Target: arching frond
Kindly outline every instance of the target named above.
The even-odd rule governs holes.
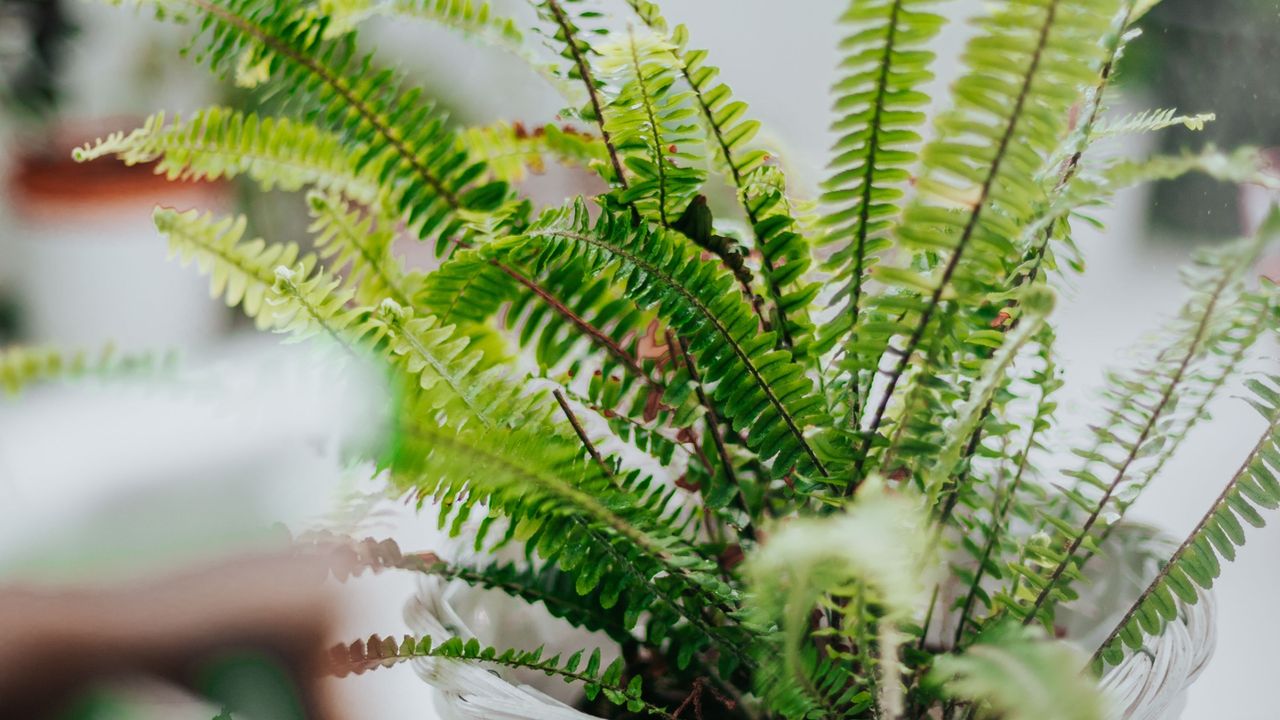
[[[351,147],[356,168],[376,167],[380,181],[397,188],[393,197],[394,208],[405,217],[413,232],[423,238],[448,238],[465,227],[467,213],[486,213],[498,209],[509,196],[506,184],[480,181],[485,167],[469,158],[454,132],[446,128],[443,115],[393,71],[376,69],[371,56],[359,53],[351,36],[326,40],[327,19],[307,11],[303,0],[289,0],[283,5],[265,0],[142,0],[164,12],[175,12],[179,18],[195,15],[202,18],[194,44],[201,48],[199,53],[217,72],[229,72],[246,57],[276,87],[288,91],[278,94],[288,107],[299,109],[306,117],[336,133]]]
[[[1150,472],[1163,464],[1159,456],[1174,449],[1167,445],[1172,435],[1176,436],[1178,414],[1202,392],[1212,392],[1218,381],[1214,363],[1205,368],[1204,359],[1215,349],[1232,342],[1241,323],[1257,311],[1251,302],[1238,302],[1244,280],[1263,243],[1250,239],[1216,252],[1202,253],[1186,278],[1194,293],[1167,331],[1168,339],[1151,357],[1129,373],[1109,377],[1109,417],[1092,429],[1093,441],[1086,447],[1074,451],[1083,461],[1080,468],[1066,473],[1076,481],[1062,496],[1070,511],[1058,507],[1045,514],[1044,522],[1054,525],[1055,535],[1047,547],[1035,547],[1035,557],[1019,566],[1017,574],[1029,578],[1036,595],[1029,603],[1005,597],[1004,607],[1026,623],[1051,620],[1054,604],[1075,597],[1069,588],[1086,556],[1096,551],[1101,532],[1118,521],[1151,479]],[[1274,225],[1259,234],[1259,238],[1273,237]],[[1065,517],[1078,517],[1077,522],[1066,522]]]
[[[168,239],[171,256],[175,256],[184,264],[194,264],[200,272],[209,276],[211,296],[222,298],[229,307],[240,306],[248,317],[252,317],[260,329],[272,328],[286,319],[286,310],[272,306],[266,299],[277,278],[276,268],[285,268],[304,277],[309,275],[316,266],[316,256],[303,253],[296,244],[269,244],[261,239],[245,239],[246,220],[243,216],[220,218],[194,210],[182,212],[169,208],[158,208],[154,214],[156,228]]]
[[[1178,602],[1193,605],[1200,601],[1200,590],[1209,590],[1220,572],[1220,560],[1234,561],[1237,548],[1244,545],[1246,537],[1243,523],[1260,528],[1266,523],[1259,510],[1273,510],[1280,507],[1280,486],[1276,474],[1280,469],[1280,377],[1250,380],[1251,404],[1266,418],[1267,426],[1258,442],[1214,503],[1129,610],[1094,655],[1095,667],[1101,668],[1101,663],[1118,664],[1127,651],[1142,651],[1147,637],[1158,637],[1170,622],[1178,618]]]
[[[177,115],[170,122],[164,112],[151,115],[141,127],[127,134],[119,131],[75,150],[73,157],[81,163],[113,155],[128,165],[156,161],[156,171],[173,180],[220,180],[246,175],[267,190],[277,188],[293,191],[308,187],[337,192],[363,204],[375,204],[384,194],[375,171],[357,169],[356,154],[347,148],[340,136],[312,125],[285,118],[263,117],[215,105],[199,111],[185,119]]]
[[[542,648],[529,651],[510,649],[502,651],[481,644],[474,638],[464,642],[461,638],[453,637],[435,645],[429,636],[417,639],[406,636],[400,641],[373,635],[367,641],[358,640],[348,645],[337,645],[330,650],[330,672],[338,677],[361,673],[418,658],[434,658],[445,661],[477,663],[483,665],[535,671],[560,678],[566,682],[581,682],[589,699],[602,694],[612,702],[634,712],[640,712],[666,718],[674,716],[644,700],[641,677],[635,675],[628,682],[623,680],[624,665],[620,657],[602,671],[600,650],[594,650],[583,665],[584,651],[578,651],[562,661],[559,655],[544,659]]]
[[[978,20],[979,34],[967,46],[963,59],[970,71],[952,88],[957,105],[937,121],[937,137],[922,150],[923,172],[917,183],[917,198],[908,207],[895,235],[902,248],[912,252],[912,264],[879,267],[876,277],[901,291],[892,302],[901,318],[880,325],[873,337],[864,332],[861,340],[888,347],[897,335],[904,336],[883,392],[871,415],[860,455],[869,453],[900,382],[920,349],[927,348],[937,314],[988,302],[988,293],[999,292],[1021,252],[1010,240],[1018,237],[1018,228],[1033,221],[1045,201],[1045,186],[1038,181],[1058,140],[1065,132],[1069,106],[1096,81],[1104,50],[1096,40],[1107,32],[1119,6],[1118,0],[1051,0],[1041,3],[1002,2]]]
[[[315,192],[307,196],[313,222],[308,229],[313,235],[317,253],[332,273],[345,270],[344,283],[353,288],[360,304],[375,305],[388,298],[407,307],[411,304],[403,267],[392,253],[395,232],[388,218],[376,219],[372,213],[362,213],[337,196]]]

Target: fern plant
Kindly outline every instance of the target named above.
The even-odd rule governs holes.
[[[278,101],[272,118],[215,106],[185,118],[156,117],[75,151],[79,161],[115,157],[185,181],[245,176],[265,187],[308,192],[315,241],[309,246],[246,236],[245,220],[161,207],[154,216],[174,255],[210,277],[212,293],[274,331],[325,339],[382,363],[398,391],[391,443],[371,455],[392,494],[414,497],[426,515],[483,550],[518,548],[520,558],[460,563],[433,552],[403,554],[395,542],[312,536],[303,546],[332,554],[339,578],[367,570],[409,571],[506,594],[589,631],[620,651],[610,664],[597,651],[491,646],[442,626],[431,637],[358,641],[334,648],[332,672],[343,676],[412,659],[442,684],[472,678],[460,692],[481,709],[492,674],[465,675],[466,668],[537,671],[583,687],[582,708],[603,716],[787,718],[1104,717],[1093,677],[1143,649],[1207,589],[1265,511],[1280,505],[1280,379],[1253,377],[1248,390],[1267,427],[1238,474],[1101,647],[1075,650],[1055,632],[1126,513],[1217,398],[1247,372],[1256,341],[1276,326],[1276,291],[1252,269],[1279,226],[1273,219],[1252,238],[1200,253],[1185,277],[1189,298],[1132,368],[1108,375],[1103,410],[1066,471],[1042,470],[1050,450],[1071,442],[1054,422],[1060,379],[1053,328],[1054,286],[1084,263],[1072,230],[1125,185],[1193,171],[1235,181],[1258,179],[1262,164],[1251,151],[1119,162],[1094,148],[1105,137],[1201,125],[1212,117],[1157,110],[1105,121],[1110,86],[1149,0],[1001,0],[982,5],[942,113],[928,114],[934,38],[946,22],[946,0],[851,0],[843,14],[830,172],[817,199],[801,199],[749,114],[684,26],[671,26],[651,1],[533,0],[535,20],[519,23],[474,0],[138,0],[190,29],[193,56]],[[528,59],[566,94],[565,126],[510,123],[460,129],[414,85],[355,42],[364,19],[390,15],[442,25]],[[513,184],[551,159],[600,176],[600,193],[537,210]],[[0,378],[8,389],[89,364],[26,349],[3,355]],[[441,261],[431,272],[403,266],[398,242],[431,242]]]

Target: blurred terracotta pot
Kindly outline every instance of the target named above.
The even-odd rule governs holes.
[[[151,216],[155,205],[220,209],[230,205],[226,186],[203,183],[168,182],[147,165],[129,167],[111,160],[78,165],[71,158],[71,150],[95,134],[64,132],[36,149],[20,153],[11,168],[8,191],[12,220],[7,231],[11,265],[26,341],[78,348],[100,346],[109,342],[124,350],[201,346],[224,329],[228,318],[221,304],[209,300],[206,279],[168,259],[164,242],[152,225]],[[109,127],[133,127],[128,123],[112,123]]]

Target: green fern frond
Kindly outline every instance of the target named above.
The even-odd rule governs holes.
[[[876,277],[902,292],[894,301],[903,317],[869,338],[864,332],[860,339],[888,347],[903,326],[909,329],[870,421],[859,457],[868,455],[899,384],[920,348],[926,347],[932,324],[946,298],[948,307],[970,307],[982,304],[992,289],[999,288],[1021,250],[1011,242],[1045,204],[1045,188],[1039,181],[1059,138],[1065,133],[1068,111],[1083,89],[1094,85],[1105,52],[1097,40],[1106,33],[1119,4],[1116,0],[1050,0],[1040,3],[1002,2],[977,21],[981,32],[967,47],[963,58],[970,71],[953,88],[957,106],[937,120],[937,138],[922,150],[923,172],[917,183],[918,198],[909,205],[895,234],[902,248],[915,252],[915,265],[877,268]]]
[[[629,414],[634,405],[641,404],[653,409],[643,415],[650,420],[666,386],[653,362],[641,359],[640,346],[645,342],[656,316],[621,298],[614,271],[589,274],[579,261],[538,271],[507,259],[496,259],[485,249],[457,252],[436,271],[425,277],[414,300],[445,322],[465,325],[472,334],[529,350],[543,373],[551,377],[587,375],[618,381],[607,400],[593,391],[591,399],[611,411]],[[495,321],[501,313],[504,322]]]
[[[465,641],[455,636],[435,645],[429,636],[418,639],[406,636],[400,642],[374,634],[367,640],[358,640],[348,645],[339,644],[330,650],[330,673],[339,677],[357,674],[419,658],[431,658],[534,671],[558,677],[565,681],[582,683],[589,700],[601,694],[614,703],[634,712],[640,712],[674,720],[673,715],[643,699],[642,679],[635,675],[629,681],[623,682],[624,663],[621,658],[616,659],[601,672],[600,650],[593,650],[583,666],[584,651],[579,651],[562,660],[559,655],[544,659],[542,647],[531,651],[511,649],[500,651],[473,638]]]
[[[787,352],[773,350],[773,333],[759,333],[753,313],[733,289],[733,278],[704,261],[665,232],[638,227],[605,213],[593,227],[584,203],[578,202],[564,209],[548,211],[524,235],[489,246],[488,251],[498,254],[511,253],[522,261],[548,264],[575,255],[584,259],[589,270],[614,267],[631,300],[642,307],[652,307],[672,324],[676,334],[686,339],[708,382],[717,382],[713,396],[735,428],[749,429],[748,444],[765,459],[771,461],[775,478],[796,469],[826,475],[827,469],[804,433],[807,425],[826,425],[821,417],[822,401],[812,391],[812,383]],[[735,379],[732,383],[718,382],[727,376]]]
[[[1007,382],[1012,367],[1023,347],[1037,336],[1054,304],[1054,296],[1049,288],[1031,287],[1021,302],[1024,309],[1019,326],[1004,340],[991,360],[986,363],[982,374],[974,383],[967,398],[957,411],[953,425],[946,430],[946,440],[937,455],[934,465],[924,473],[924,490],[928,507],[935,507],[945,484],[952,478],[960,475],[956,467],[966,455],[966,449],[972,438],[986,418],[997,393]]]
[[[1243,522],[1257,528],[1266,524],[1259,510],[1273,510],[1280,506],[1280,486],[1276,474],[1280,469],[1280,378],[1271,376],[1263,380],[1249,380],[1248,385],[1253,395],[1249,401],[1269,423],[1258,442],[1212,506],[1132,606],[1094,655],[1095,667],[1100,670],[1102,663],[1117,664],[1123,659],[1126,647],[1132,651],[1142,651],[1146,638],[1162,635],[1168,623],[1179,618],[1178,602],[1192,606],[1200,600],[1200,590],[1209,590],[1220,571],[1220,560],[1235,560],[1237,549],[1245,544],[1246,537]]]
[[[534,4],[540,16],[553,26],[551,37],[560,47],[560,56],[570,64],[563,72],[566,77],[580,82],[585,89],[588,103],[581,113],[585,120],[596,122],[609,160],[609,172],[604,174],[605,178],[625,191],[629,184],[621,162],[619,150],[605,122],[606,116],[604,109],[605,98],[600,80],[596,75],[592,63],[598,55],[596,48],[584,37],[589,32],[579,25],[583,20],[597,17],[598,13],[582,10],[575,14],[571,9],[581,4],[581,0],[536,0]]]
[[[288,314],[267,303],[270,291],[276,281],[276,269],[283,267],[306,278],[316,266],[316,256],[302,253],[296,244],[269,244],[261,239],[244,240],[247,221],[243,216],[219,218],[193,210],[182,212],[169,208],[157,208],[153,218],[157,229],[167,237],[171,256],[175,256],[185,265],[194,264],[200,272],[209,276],[211,297],[221,297],[229,307],[239,306],[262,329],[273,328]]]
[[[388,298],[404,306],[410,305],[404,270],[392,253],[395,233],[388,218],[375,219],[373,214],[353,209],[341,197],[312,191],[307,197],[313,222],[308,229],[313,235],[317,253],[331,272],[341,273],[345,269],[344,284],[352,288],[361,304],[373,306]]]
[[[826,263],[841,287],[835,299],[841,303],[839,312],[823,330],[826,346],[843,337],[843,367],[858,378],[850,384],[847,411],[852,419],[859,415],[860,396],[875,368],[857,341],[866,278],[881,253],[890,246],[889,233],[900,211],[898,206],[916,159],[927,96],[919,89],[931,79],[932,52],[923,49],[943,25],[943,18],[929,12],[934,0],[877,0],[873,2],[851,2],[839,21],[849,30],[841,42],[840,78],[833,88],[837,116],[832,129],[841,136],[832,149],[831,174],[823,184],[822,202],[832,210],[822,219],[829,232],[825,241],[837,247]]]
[[[300,108],[306,117],[339,134],[352,150],[357,170],[374,167],[386,185],[393,176],[403,184],[395,191],[394,206],[420,238],[447,238],[466,228],[466,215],[496,211],[508,199],[509,191],[503,183],[481,182],[485,166],[468,158],[455,133],[445,127],[444,116],[392,71],[375,69],[371,56],[359,54],[351,35],[332,40],[325,39],[326,19],[309,11],[303,0],[289,0],[284,4],[259,0],[143,0],[163,11],[178,11],[184,16],[194,13],[202,17],[195,43],[204,42],[200,53],[215,71],[229,72],[242,57],[251,56],[273,85],[290,90],[280,94],[287,106]]]
[[[1015,440],[1006,435],[990,498],[983,497],[975,486],[956,489],[955,501],[963,506],[990,509],[986,515],[975,509],[973,513],[956,515],[964,534],[960,546],[972,559],[972,565],[954,567],[953,571],[968,587],[955,606],[958,611],[954,644],[957,648],[965,646],[966,636],[985,627],[987,622],[974,621],[979,602],[987,611],[993,607],[993,601],[983,583],[986,578],[1001,582],[1006,576],[1007,560],[1018,551],[1017,538],[1008,530],[1016,522],[1032,523],[1038,519],[1032,514],[1044,504],[1045,490],[1033,481],[1039,474],[1032,456],[1048,452],[1044,439],[1051,427],[1056,406],[1056,393],[1064,384],[1054,358],[1052,330],[1046,326],[1037,339],[1040,367],[1028,377],[1026,382],[1038,392],[1034,407],[1024,421],[1026,436],[1016,454],[1010,455]],[[1007,468],[1002,463],[1006,460],[1013,467]],[[984,538],[981,545],[975,540],[979,537]]]
[[[435,316],[414,317],[411,310],[386,299],[379,307],[371,322],[384,330],[388,355],[424,392],[421,398],[434,398],[419,409],[436,418],[457,400],[469,411],[459,417],[448,417],[446,421],[461,425],[471,416],[488,429],[500,426],[512,427],[528,420],[531,406],[537,405],[538,395],[525,396],[520,383],[509,381],[504,369],[494,367],[482,372],[477,370],[484,352],[474,347],[470,336],[458,332],[455,326],[442,324]],[[439,384],[446,385],[451,392],[446,395],[429,392]]]
[[[341,280],[322,271],[306,275],[304,265],[294,269],[281,265],[276,268],[274,282],[266,301],[272,308],[271,322],[276,331],[289,335],[296,343],[315,337],[324,336],[349,352],[356,353],[358,344],[371,335],[367,342],[376,343],[379,328],[370,322],[369,314],[366,309],[355,306],[353,292],[343,288]]]
[[[1073,451],[1084,461],[1080,468],[1065,473],[1075,480],[1075,487],[1063,491],[1061,503],[1044,514],[1043,521],[1054,526],[1055,536],[1046,548],[1029,547],[1036,553],[1031,563],[1014,568],[1031,582],[1036,596],[1028,604],[1006,597],[1004,606],[1025,623],[1051,620],[1054,604],[1074,597],[1068,586],[1077,578],[1084,557],[1097,551],[1100,533],[1119,519],[1150,481],[1150,471],[1164,464],[1158,457],[1174,450],[1167,443],[1178,434],[1176,422],[1180,408],[1195,403],[1196,392],[1188,393],[1188,388],[1217,385],[1214,365],[1204,368],[1204,358],[1214,349],[1223,348],[1256,311],[1256,304],[1239,300],[1243,281],[1264,244],[1277,231],[1272,221],[1256,237],[1219,251],[1202,253],[1186,278],[1194,293],[1167,331],[1169,339],[1154,357],[1129,374],[1113,374],[1109,379],[1110,415],[1103,423],[1094,427],[1091,446]],[[1081,514],[1078,522],[1067,522],[1063,517]]]
[[[631,633],[639,620],[640,608],[634,608],[635,613],[624,613],[622,607],[606,607],[600,600],[604,589],[599,586],[585,595],[577,591],[574,577],[553,565],[536,566],[532,564],[498,563],[475,567],[446,561],[433,553],[406,553],[391,539],[376,540],[372,538],[357,540],[327,533],[307,534],[294,542],[305,552],[319,554],[331,559],[330,569],[336,579],[343,582],[366,572],[380,573],[391,569],[438,576],[447,580],[457,580],[479,588],[498,591],[531,604],[541,604],[552,615],[584,629],[604,632],[619,643],[635,640]]]
[[[74,150],[73,158],[80,163],[112,155],[129,165],[156,161],[156,171],[171,180],[220,180],[246,175],[267,190],[277,188],[292,191],[311,186],[340,193],[363,204],[377,203],[383,194],[375,172],[357,171],[353,153],[346,148],[342,137],[311,125],[286,118],[267,118],[215,105],[197,112],[188,118],[174,117],[169,123],[164,112],[151,115],[141,127],[127,134],[118,132]]]
[[[705,174],[701,169],[702,150],[691,93],[676,85],[678,61],[672,44],[654,34],[638,34],[632,30],[615,41],[600,44],[598,65],[601,75],[615,90],[604,108],[605,124],[621,156],[625,168],[631,171],[629,186],[618,198],[625,204],[634,204],[641,213],[666,228],[688,207],[705,182]]]
[[[478,502],[508,518],[507,538],[520,540],[529,551],[573,576],[577,592],[583,595],[601,587],[600,602],[605,609],[618,605],[631,617],[650,612],[645,638],[653,644],[670,643],[679,668],[685,667],[708,648],[718,649],[721,666],[727,671],[750,664],[749,637],[737,621],[736,593],[720,579],[713,564],[702,558],[671,531],[666,515],[670,494],[639,475],[615,476],[584,460],[579,442],[560,435],[537,422],[498,432],[468,429],[458,432],[423,424],[407,429],[391,468],[398,482],[441,506],[440,523],[451,521],[456,534]],[[486,522],[474,533],[477,544],[483,542],[492,524]]]
[[[773,318],[756,308],[759,315],[777,325],[779,346],[795,353],[799,359],[805,359],[812,330],[805,307],[813,287],[804,283],[804,276],[810,265],[811,248],[793,218],[787,217],[786,184],[779,169],[764,172],[769,153],[750,146],[761,125],[757,120],[745,118],[747,104],[734,98],[730,88],[718,80],[719,69],[707,63],[706,50],[688,50],[688,31],[684,25],[678,25],[669,34],[679,73],[692,91],[691,97],[699,112],[706,130],[706,144],[711,146],[721,172],[727,176],[745,212],[754,237],[754,245],[761,253],[761,274],[773,306]],[[668,25],[655,4],[642,0],[628,0],[629,5],[644,24],[656,33],[667,35]],[[711,246],[730,269],[740,274],[737,261]],[[742,278],[745,287],[751,288],[748,274]],[[791,319],[792,312],[801,316]]]
[[[541,173],[549,156],[569,166],[594,167],[600,163],[607,162],[605,149],[599,138],[578,131],[568,126],[562,127],[551,124],[529,130],[520,123],[511,124],[500,122],[493,125],[467,128],[462,131],[462,140],[472,157],[485,163],[492,179],[510,183],[518,183],[526,179],[529,173]]]
[[[1200,173],[1219,181],[1235,184],[1256,184],[1271,188],[1280,187],[1280,183],[1265,157],[1257,148],[1241,147],[1227,153],[1211,145],[1198,152],[1189,152],[1178,155],[1157,155],[1144,160],[1132,161],[1120,161],[1105,170],[1105,179],[1113,190],[1159,180],[1172,180],[1192,172]]]
[[[812,247],[798,213],[787,195],[786,179],[777,167],[763,166],[749,174],[741,191],[754,237],[755,245],[761,255],[762,277],[775,311],[771,321],[778,330],[782,346],[790,350],[796,358],[813,366],[819,353],[813,346],[816,339],[810,309],[822,286],[808,277],[812,262]]]

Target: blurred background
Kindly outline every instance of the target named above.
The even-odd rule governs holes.
[[[122,350],[177,351],[186,359],[169,386],[58,387],[0,403],[0,534],[0,571],[11,577],[102,570],[84,551],[87,544],[116,559],[147,545],[157,512],[168,519],[164,535],[192,547],[225,546],[261,523],[333,515],[357,471],[294,450],[315,447],[318,437],[357,429],[376,416],[378,389],[374,381],[317,401],[315,390],[333,382],[310,358],[281,350],[208,296],[207,280],[169,260],[149,217],[155,204],[245,212],[255,233],[276,241],[305,241],[306,213],[300,197],[234,184],[165,183],[144,167],[71,163],[70,148],[112,131],[132,129],[156,109],[185,113],[211,103],[246,104],[246,95],[178,56],[186,31],[135,11],[76,1],[0,0],[0,345],[16,341],[90,350],[109,342]],[[1193,179],[1131,190],[1101,215],[1107,230],[1077,229],[1089,273],[1067,280],[1057,316],[1067,383],[1064,425],[1080,427],[1091,415],[1103,369],[1126,361],[1125,349],[1175,311],[1182,298],[1175,271],[1199,243],[1221,242],[1246,230],[1271,200],[1264,193]],[[1174,129],[1108,150],[1139,155],[1204,145],[1280,147],[1280,3],[1270,0],[1166,0],[1144,23],[1145,36],[1130,47],[1112,104],[1118,113],[1162,106],[1218,114],[1202,133]],[[813,196],[830,142],[828,101],[844,0],[704,0],[665,3],[669,19],[690,25],[693,46],[706,47],[728,83],[766,125],[766,142],[780,151],[800,195]],[[1258,531],[1219,583],[1219,655],[1188,697],[1187,720],[1275,718],[1271,660],[1280,648],[1280,524]],[[409,70],[463,122],[552,120],[562,104],[552,88],[522,62],[427,26],[374,22],[361,35],[385,60]],[[1252,442],[1257,425],[1245,403],[1229,397],[1213,408],[1217,422],[1198,430],[1137,508],[1137,516],[1181,537],[1192,527]],[[342,620],[342,635],[406,632],[402,609],[414,581],[389,576],[358,582]],[[343,682],[341,693],[354,718],[430,708],[430,691],[406,668]],[[411,549],[437,541],[426,520],[383,517]],[[582,179],[553,170],[533,182],[551,200],[578,189]],[[938,52],[956,55],[967,29],[955,23],[944,32]],[[520,2],[495,3],[520,18],[529,16]],[[942,62],[939,88],[955,64]],[[270,438],[248,429],[279,428]]]

